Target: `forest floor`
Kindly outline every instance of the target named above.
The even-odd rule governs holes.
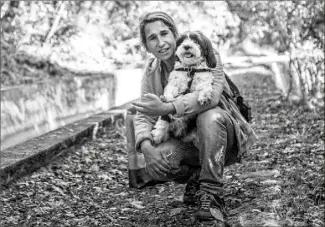
[[[204,223],[196,221],[194,217],[197,207],[183,205],[182,200],[185,185],[170,183],[153,186],[141,190],[128,187],[128,177],[126,143],[123,128],[109,128],[95,139],[73,149],[49,165],[13,183],[7,188],[2,188],[0,195],[0,226],[121,226],[125,227],[132,226],[213,226],[215,223]],[[227,167],[225,171],[225,199],[228,213],[227,220],[229,226],[295,226],[312,226],[319,227],[324,225],[324,110],[317,112],[311,112],[301,107],[280,100],[280,93],[275,87],[271,77],[255,74],[248,74],[233,78],[254,111],[252,125],[259,138],[244,157],[241,163]]]

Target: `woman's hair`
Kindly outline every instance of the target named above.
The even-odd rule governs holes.
[[[160,11],[155,11],[157,12],[153,12],[145,14],[144,16],[140,18],[140,36],[141,42],[146,49],[147,49],[146,37],[145,32],[145,25],[156,21],[160,21],[166,25],[171,31],[175,37],[175,38],[178,37],[178,33],[179,34],[175,24],[173,20],[170,16],[165,13]]]

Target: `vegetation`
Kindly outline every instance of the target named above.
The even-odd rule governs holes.
[[[137,26],[140,16],[147,12],[155,10],[162,10],[168,12],[175,20],[181,31],[192,29],[199,29],[211,38],[219,50],[227,50],[228,54],[234,54],[234,50],[239,46],[244,48],[246,41],[253,42],[262,48],[266,48],[274,53],[286,54],[290,57],[289,68],[289,85],[286,94],[288,99],[293,90],[298,91],[301,102],[312,108],[323,105],[324,73],[324,2],[320,0],[310,1],[235,1],[215,2],[201,1],[193,2],[179,1],[156,1],[152,2],[142,1],[7,1],[1,2],[1,37],[2,81],[0,85],[4,86],[36,81],[48,77],[40,73],[35,73],[35,63],[41,61],[58,66],[74,70],[101,71],[110,71],[130,65],[134,67],[141,67],[148,56],[140,44]],[[36,69],[44,69],[37,65]],[[244,55],[252,53],[240,53]]]
[[[210,37],[218,48],[228,50],[228,54],[238,46],[242,46],[249,40],[259,46],[280,54],[286,54],[290,57],[289,68],[289,85],[286,94],[288,99],[294,87],[302,102],[311,108],[323,104],[324,74],[324,2],[320,0],[312,1],[245,1],[207,2],[203,1],[193,2],[172,2],[159,1],[155,2],[129,1],[9,1],[1,2],[2,42],[2,85],[15,84],[32,80],[34,73],[30,66],[34,64],[27,61],[22,73],[18,71],[20,56],[27,54],[29,60],[31,55],[38,61],[47,61],[65,68],[95,71],[111,71],[131,64],[135,67],[141,67],[148,56],[139,43],[138,26],[139,17],[146,12],[157,10],[167,11],[175,20],[181,31],[189,29],[200,29]]]
[[[238,40],[240,41],[248,38],[262,46],[267,46],[271,47],[279,53],[283,53],[288,54],[290,58],[289,65],[289,75],[290,81],[287,93],[288,97],[292,91],[294,86],[296,86],[296,90],[300,91],[301,101],[310,108],[316,108],[313,106],[322,103],[324,87],[324,24],[324,1],[313,0],[311,1],[285,1],[249,2],[227,1],[230,11],[236,14],[240,19],[240,31],[238,34]]]

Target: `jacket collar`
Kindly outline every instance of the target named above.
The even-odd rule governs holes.
[[[150,58],[148,62],[148,65],[149,73],[152,73],[157,67],[158,66],[157,61],[159,61],[158,59],[154,58]]]
[[[154,58],[153,58],[149,60],[149,72],[148,76],[149,76],[153,75],[158,69],[161,73],[162,70],[162,67],[165,67],[162,65],[163,63],[160,59]]]
[[[156,58],[153,58],[149,59],[148,76],[150,76],[154,74],[155,74],[156,71],[159,70],[159,72],[163,72],[164,74],[168,74],[167,66],[165,64],[162,60]]]

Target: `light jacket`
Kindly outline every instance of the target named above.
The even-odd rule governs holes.
[[[252,143],[257,139],[251,127],[240,113],[235,103],[231,100],[226,99],[222,94],[223,90],[229,94],[231,93],[229,86],[225,78],[221,61],[220,55],[216,52],[217,63],[216,67],[212,69],[213,78],[213,90],[214,94],[210,104],[206,106],[203,106],[198,103],[198,93],[189,93],[178,97],[171,103],[174,105],[176,112],[175,117],[189,116],[190,115],[198,114],[219,105],[221,108],[225,109],[230,118],[234,124],[237,140],[239,155],[242,155]],[[167,83],[169,74],[161,60],[154,58],[148,60],[142,80],[141,95],[151,93],[158,96],[163,95],[164,87]],[[152,117],[138,112],[134,121],[136,145],[135,149],[139,150],[141,142],[146,139],[153,141],[151,131],[159,117]]]

